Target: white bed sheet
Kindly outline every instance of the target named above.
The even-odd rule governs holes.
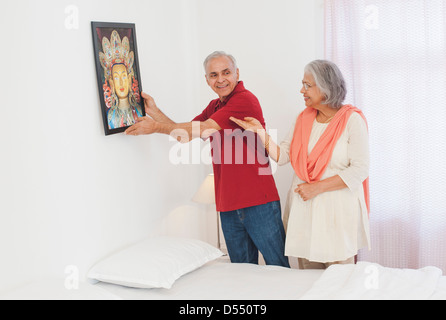
[[[307,300],[446,300],[446,277],[442,276],[442,272],[439,268],[433,267],[426,267],[418,270],[410,269],[387,268],[375,263],[363,262],[359,262],[355,265],[334,265],[328,268],[320,278],[308,292],[304,295],[302,299]]]
[[[77,286],[72,288],[66,287],[64,278],[42,278],[29,283],[13,290],[0,296],[0,300],[122,300],[120,297],[116,296],[109,292],[87,282],[79,282]]]
[[[364,284],[370,274],[357,271],[365,265],[349,266],[340,266],[326,270],[300,270],[269,266],[261,266],[246,264],[230,264],[226,259],[219,259],[204,266],[180,278],[171,289],[136,289],[100,282],[96,284],[80,282],[77,289],[68,290],[65,286],[65,279],[40,279],[8,293],[0,296],[0,300],[286,300],[309,299],[385,299],[389,298],[402,299],[415,299],[446,300],[446,276],[435,275],[435,269],[424,275],[415,270],[408,271],[415,276],[404,279],[402,275],[408,270],[392,269],[379,269],[383,277],[378,290],[365,290]],[[422,288],[431,292],[426,297],[417,282],[422,284]],[[387,277],[388,273],[393,274]]]
[[[220,259],[205,265],[201,268],[186,275],[177,280],[171,289],[135,289],[101,282],[94,285],[124,300],[296,300],[302,297],[322,275],[323,270],[300,270],[271,266],[262,266],[247,264],[231,264],[224,259]]]
[[[430,300],[446,300],[446,276],[444,276],[439,279],[437,287],[435,291],[431,297],[430,296]]]

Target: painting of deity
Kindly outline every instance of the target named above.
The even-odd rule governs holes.
[[[145,116],[144,108],[141,96],[141,85],[135,29],[135,25],[131,24],[98,22],[92,22],[93,41],[100,102],[105,134],[109,135],[124,132],[127,128],[136,123],[137,118]]]

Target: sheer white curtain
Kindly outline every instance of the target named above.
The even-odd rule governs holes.
[[[359,259],[377,262],[389,267],[416,268],[432,265],[442,268],[446,273],[446,0],[387,0],[377,1],[355,0],[325,0],[326,17],[325,34],[326,58],[338,64],[345,76],[349,86],[349,94],[346,102],[354,104],[365,112],[369,122],[371,149],[370,183],[371,187],[371,218],[372,251],[362,251]]]

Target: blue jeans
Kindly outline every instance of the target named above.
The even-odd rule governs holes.
[[[258,264],[258,252],[261,252],[267,265],[274,265],[290,268],[288,258],[284,256],[285,246],[285,233],[281,213],[281,206],[279,201],[261,205],[233,211],[220,213],[222,228],[229,255],[232,263],[245,263]]]

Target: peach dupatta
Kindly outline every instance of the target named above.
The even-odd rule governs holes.
[[[312,183],[320,181],[327,167],[331,160],[332,155],[337,142],[344,131],[351,115],[355,112],[359,113],[367,123],[367,121],[362,111],[355,107],[350,105],[345,105],[340,109],[314,147],[310,155],[308,155],[308,145],[314,121],[317,115],[317,110],[312,108],[305,109],[298,117],[293,138],[290,149],[290,159],[297,176],[302,180],[308,183]],[[370,214],[369,177],[363,182],[364,194],[368,212]]]

